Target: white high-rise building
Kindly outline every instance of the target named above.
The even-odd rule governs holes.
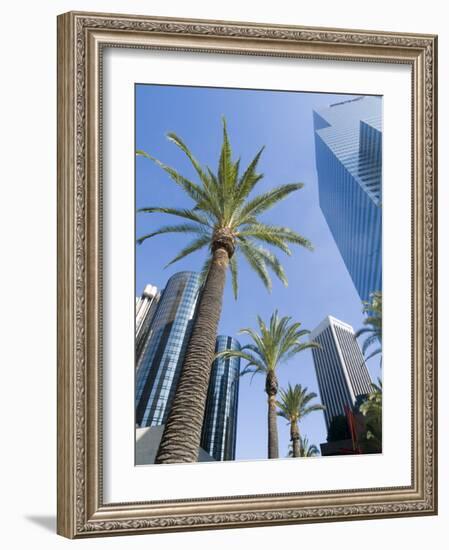
[[[137,366],[140,355],[148,335],[152,319],[156,310],[160,297],[157,287],[149,284],[146,285],[142,294],[140,297],[136,298],[136,322],[135,326],[136,334],[136,357],[135,361]]]
[[[312,352],[317,376],[319,389],[322,403],[325,407],[324,414],[327,430],[334,416],[345,415],[345,408],[354,406],[358,396],[365,395],[372,391],[372,382],[362,353],[351,326],[329,315],[310,333],[310,340],[319,344],[319,348],[312,348]]]

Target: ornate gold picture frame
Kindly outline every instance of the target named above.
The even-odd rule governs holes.
[[[436,175],[437,119],[437,36],[411,34],[152,17],[71,12],[58,16],[58,510],[57,529],[59,534],[71,538],[111,535],[257,526],[312,522],[428,515],[437,513],[437,204]],[[106,48],[132,49],[228,55],[237,54],[249,59],[258,56],[367,63],[401,64],[411,68],[411,160],[411,244],[412,309],[403,313],[411,318],[411,477],[411,485],[400,486],[283,493],[265,493],[235,496],[219,495],[213,497],[154,500],[149,486],[147,501],[105,502],[103,471],[103,280],[107,276],[103,268],[103,171],[102,131],[103,54]]]

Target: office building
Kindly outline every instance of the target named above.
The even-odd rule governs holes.
[[[201,447],[216,460],[235,460],[239,384],[240,366],[240,357],[218,358],[213,362],[208,392],[202,434]],[[219,335],[216,342],[216,352],[227,350],[240,350],[240,343],[232,337]]]
[[[190,337],[200,289],[200,275],[193,272],[178,272],[170,278],[161,296],[151,324],[150,332],[145,342],[137,364],[136,381],[136,424],[140,427],[157,426],[165,423],[175,392],[179,378],[186,347]]]
[[[136,298],[136,318],[135,347],[136,351],[135,356],[135,362],[137,367],[144,345],[148,338],[152,320],[154,316],[160,297],[157,287],[152,285],[148,284],[139,298]]]
[[[366,395],[372,391],[371,380],[364,358],[351,326],[328,315],[309,335],[310,340],[319,344],[319,348],[312,348],[312,352],[322,404],[325,406],[324,414],[327,430],[334,416],[345,415],[345,407],[353,407],[356,403],[358,397]]]
[[[364,96],[333,104],[327,108],[313,112],[314,124],[316,163],[319,193],[319,204],[339,251],[361,300],[368,301],[372,292],[381,290],[382,282],[382,98],[375,96]]]

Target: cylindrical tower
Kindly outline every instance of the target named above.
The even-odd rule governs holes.
[[[217,461],[228,460],[235,460],[238,402],[240,366],[240,357],[220,358],[214,361],[210,379],[202,434],[201,447]],[[227,350],[240,350],[240,343],[232,337],[219,335],[216,342],[216,352]]]
[[[200,288],[200,274],[192,272],[178,272],[170,278],[161,296],[157,310],[152,322],[151,331],[138,361],[136,379],[136,424],[141,427],[154,426],[164,424],[171,405],[179,378],[186,346],[189,340]]]

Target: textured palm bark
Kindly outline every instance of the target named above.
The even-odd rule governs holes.
[[[181,375],[156,458],[155,463],[173,463],[196,462],[198,458],[203,420],[212,363],[214,357],[217,332],[222,306],[227,267],[229,263],[229,252],[221,247],[214,250],[212,263],[199,301],[195,323],[186,352]]]
[[[298,425],[296,421],[292,421],[290,425],[290,435],[292,443],[293,451],[293,457],[300,457],[301,455],[300,438],[299,429]]]
[[[278,390],[278,383],[277,378],[274,372],[268,371],[266,379],[265,390],[268,396],[268,458],[279,458],[279,444],[278,437],[277,416],[276,397]]]

